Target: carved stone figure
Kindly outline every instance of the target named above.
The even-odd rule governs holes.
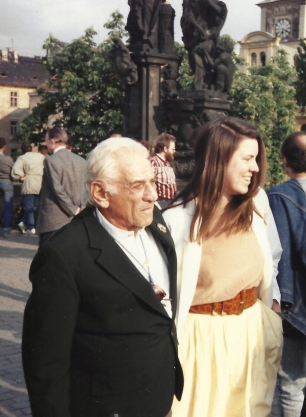
[[[138,79],[137,67],[135,63],[131,59],[129,50],[123,43],[120,39],[115,39],[113,42],[113,47],[110,52],[110,57],[114,64],[115,69],[119,74],[123,81],[128,84],[132,85],[136,83]]]
[[[233,77],[235,69],[235,65],[232,58],[231,53],[234,48],[234,44],[229,41],[225,41],[220,44],[219,50],[220,52],[215,61],[215,71],[216,75],[215,90],[216,91],[226,95],[229,91],[231,87],[233,81]]]
[[[219,41],[220,32],[225,22],[227,14],[227,8],[224,2],[216,0],[183,0],[183,13],[181,21],[181,25],[183,34],[183,41],[189,54],[189,62],[194,75],[194,80],[193,85],[195,90],[201,90],[205,88],[211,88],[214,81],[214,69],[215,65],[214,61]]]
[[[165,65],[162,69],[161,95],[163,99],[177,98],[178,94],[177,86],[178,70],[178,63],[176,62],[172,62],[172,63]]]
[[[130,11],[127,20],[126,30],[128,31],[130,35],[131,45],[144,44],[148,45],[149,49],[158,49],[158,26],[159,12],[162,0],[127,0],[130,7]]]
[[[174,25],[175,11],[171,5],[165,0],[163,0],[160,8],[159,17],[159,34],[158,47],[159,53],[171,54],[175,54],[174,39]]]

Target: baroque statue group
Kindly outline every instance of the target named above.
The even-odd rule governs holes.
[[[189,56],[189,63],[194,75],[193,88],[197,90],[207,89],[216,91],[215,97],[222,96],[228,92],[231,86],[235,67],[231,55],[234,45],[228,39],[220,43],[220,32],[225,22],[227,15],[227,8],[225,2],[214,0],[184,0],[181,24],[183,35],[182,39]],[[145,45],[149,51],[158,51],[159,45],[168,43],[174,40],[173,22],[169,21],[168,27],[160,24],[161,6],[169,4],[164,0],[129,0],[130,12],[128,16],[126,28],[130,35],[130,46]]]
[[[228,111],[230,107],[227,97],[233,81],[235,66],[232,56],[234,45],[227,37],[220,39],[220,33],[227,18],[227,5],[221,0],[183,0],[181,21],[180,21],[183,35],[182,40],[188,55],[189,65],[194,78],[188,90],[182,90],[178,82],[180,65],[181,61],[176,51],[174,39],[174,27],[175,11],[167,0],[128,0],[130,11],[127,18],[126,29],[129,33],[128,46],[119,39],[115,40],[111,54],[115,67],[126,87],[125,122],[125,132],[131,137],[148,140],[162,132],[168,132],[176,137],[178,151],[188,151],[193,148],[193,133],[196,128]],[[181,157],[177,152],[176,160]]]

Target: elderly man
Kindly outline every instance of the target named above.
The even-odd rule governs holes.
[[[170,410],[174,393],[180,399],[182,388],[182,374],[176,351],[176,336],[174,324],[176,309],[176,258],[173,242],[159,211],[154,205],[157,198],[153,171],[147,159],[147,150],[135,141],[125,138],[113,138],[103,142],[92,151],[87,162],[84,198],[88,206],[45,245],[34,258],[30,271],[33,290],[25,310],[22,351],[25,376],[30,399],[33,417],[165,417]]]

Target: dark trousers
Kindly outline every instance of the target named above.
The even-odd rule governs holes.
[[[34,214],[38,206],[39,202],[39,195],[33,194],[26,194],[22,195],[22,202],[24,213],[24,222],[27,228],[27,229],[31,230],[31,229],[35,228],[35,223]]]

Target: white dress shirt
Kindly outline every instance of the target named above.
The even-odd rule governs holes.
[[[53,150],[53,154],[54,154],[60,150],[62,149],[66,149],[66,146],[64,145],[60,145],[62,146],[59,146]]]
[[[166,292],[165,298],[169,300],[169,289],[168,260],[160,243],[154,239],[152,233],[144,228],[140,228],[136,232],[123,230],[116,227],[106,220],[106,219],[96,207],[95,213],[98,220],[104,228],[116,242],[128,257],[133,264],[148,281],[158,286]],[[160,301],[171,318],[172,316],[171,302],[167,300]]]

